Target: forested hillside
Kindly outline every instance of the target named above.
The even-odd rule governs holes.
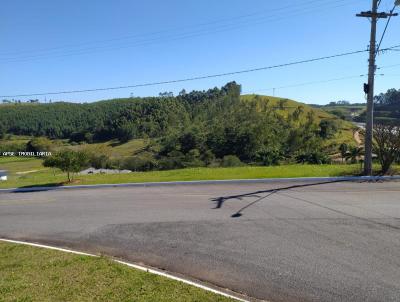
[[[321,110],[314,109],[306,105],[285,99],[279,99],[254,95],[240,96],[241,87],[232,81],[220,89],[216,88],[205,91],[195,91],[188,93],[182,92],[178,97],[135,98],[104,101],[88,104],[55,103],[51,104],[14,104],[0,106],[0,122],[3,131],[17,135],[46,136],[51,139],[68,139],[72,142],[84,142],[88,143],[117,139],[122,143],[132,139],[145,138],[157,142],[158,148],[146,151],[155,155],[156,162],[142,163],[147,167],[160,166],[164,169],[180,167],[209,165],[219,159],[229,156],[231,161],[238,159],[243,162],[267,165],[276,164],[283,160],[294,159],[299,162],[326,162],[330,160],[326,154],[333,151],[327,149],[343,138],[352,140],[350,124]]]
[[[105,101],[88,104],[60,103],[46,104],[16,104],[0,106],[0,122],[3,126],[5,132],[19,135],[46,136],[53,139],[60,138],[70,138],[75,135],[91,134],[95,140],[103,140],[118,137],[125,135],[134,137],[146,134],[150,136],[158,136],[163,135],[168,127],[183,126],[189,121],[186,109],[183,103],[171,98],[160,99],[154,98],[145,98],[143,99],[126,99]]]

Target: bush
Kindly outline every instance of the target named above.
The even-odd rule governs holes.
[[[159,168],[162,170],[169,170],[185,168],[184,162],[185,160],[185,156],[182,152],[178,151],[172,151],[166,156],[161,157],[159,160]]]
[[[142,172],[154,170],[158,168],[158,164],[156,160],[152,159],[143,158],[135,156],[136,157],[130,157],[124,160],[122,164],[122,168],[128,170]]]
[[[200,159],[201,155],[199,150],[197,149],[192,149],[186,154],[185,155],[184,163],[183,163],[185,167],[200,167],[205,166],[205,163]]]
[[[244,165],[238,157],[233,155],[228,155],[223,157],[221,165],[223,167],[239,167]]]
[[[322,152],[318,151],[315,151],[311,152],[307,152],[299,153],[296,157],[296,161],[297,163],[306,164],[330,164],[331,160],[329,156]]]
[[[333,137],[336,133],[338,129],[338,127],[335,121],[329,120],[322,120],[319,125],[320,129],[320,134],[321,138],[325,139],[329,139]]]
[[[91,167],[98,169],[101,169],[108,168],[110,164],[109,160],[110,161],[108,156],[104,154],[91,154],[89,159]]]
[[[202,154],[201,155],[201,159],[206,166],[212,165],[215,161],[216,160],[215,156],[211,150],[207,150]]]
[[[257,163],[266,166],[279,165],[280,162],[283,158],[282,154],[278,151],[265,151],[257,153],[256,160]]]
[[[381,166],[381,170],[382,174],[386,174],[390,169],[393,163],[400,158],[400,127],[391,125],[375,124],[374,129],[374,151],[377,155],[379,162]]]
[[[6,135],[6,129],[4,125],[0,123],[0,139],[4,139]]]

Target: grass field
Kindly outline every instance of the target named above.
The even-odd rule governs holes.
[[[118,140],[113,140],[103,143],[85,144],[81,145],[69,146],[67,147],[75,151],[80,150],[84,150],[94,152],[100,152],[106,154],[112,158],[122,158],[132,156],[144,149],[149,143],[149,140],[139,139],[135,139],[125,143],[119,144]]]
[[[123,301],[224,301],[233,301],[233,300],[175,281],[127,267],[103,257],[98,258],[86,256],[75,255],[67,253],[39,248],[0,242],[0,301]]]
[[[75,181],[70,185],[91,184],[103,184],[156,182],[206,180],[247,179],[274,178],[301,177],[327,177],[357,175],[360,173],[360,165],[287,165],[267,167],[254,167],[250,166],[230,168],[194,168],[177,170],[144,172],[135,172],[128,174],[105,175],[105,174],[75,176]],[[54,170],[42,167],[41,160],[26,158],[17,158],[0,158],[0,169],[10,170],[9,181],[0,182],[0,188],[11,188],[16,187],[60,185],[66,181],[66,175],[58,170]],[[400,167],[396,166],[393,172],[400,173]]]

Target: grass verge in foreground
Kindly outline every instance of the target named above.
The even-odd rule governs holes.
[[[0,301],[200,301],[233,301],[233,300],[172,280],[130,268],[102,257],[98,258],[86,256],[75,255],[67,253],[28,246],[5,243],[0,242]]]

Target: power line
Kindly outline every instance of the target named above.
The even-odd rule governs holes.
[[[279,89],[291,88],[307,86],[317,84],[329,83],[332,82],[346,80],[359,78],[367,76],[367,74],[363,74],[359,75],[356,75],[341,77],[324,80],[320,80],[307,82],[303,82],[301,83],[282,86],[278,86],[269,88],[261,89],[246,92],[243,94],[250,94],[258,92],[266,91],[281,90]],[[382,76],[386,76],[386,74],[378,74],[376,75]],[[383,70],[384,67],[379,68]],[[394,75],[389,75],[392,76]]]
[[[291,88],[298,87],[306,86],[316,84],[327,83],[337,81],[345,80],[363,77],[367,75],[364,74],[362,75],[356,75],[330,79],[306,82],[295,84],[288,85],[270,88],[255,90],[254,90],[250,92],[246,92],[246,94],[249,94],[257,92],[276,90],[287,88]]]
[[[377,49],[377,51],[376,56],[379,51],[382,43],[382,42],[384,38],[389,25],[395,9],[396,9],[396,5],[395,4],[392,10],[391,10],[387,21],[383,32],[379,43]]]
[[[199,80],[222,77],[226,76],[242,74],[266,70],[274,69],[315,62],[331,59],[347,56],[368,52],[370,50],[358,50],[355,51],[320,57],[311,59],[297,61],[275,65],[243,70],[209,75],[192,77],[181,79],[165,81],[138,84],[121,86],[101,88],[86,89],[74,90],[60,91],[54,92],[45,92],[24,94],[12,95],[4,95],[0,96],[0,98],[25,97],[32,96],[55,95],[67,94],[80,93],[123,89],[154,86]],[[400,44],[383,49],[379,51],[385,51],[400,48]]]
[[[379,69],[383,69],[396,67],[400,66],[400,64],[394,64],[390,65],[386,65],[376,68]],[[394,50],[396,49],[391,49]]]
[[[230,72],[201,76],[197,76],[181,79],[165,81],[138,84],[121,86],[101,88],[85,89],[73,90],[50,92],[30,93],[26,94],[10,95],[6,95],[0,96],[1,98],[22,97],[34,96],[53,95],[68,94],[90,92],[112,90],[117,90],[121,89],[154,86],[166,84],[170,84],[184,82],[213,78],[235,75],[279,68],[309,63],[342,57],[352,55],[363,53],[367,52],[369,50],[360,50],[356,51],[349,52],[326,56],[310,59],[297,61],[275,65]],[[397,45],[390,48],[395,48],[400,47],[400,45]]]
[[[109,39],[79,43],[75,44],[69,44],[61,46],[43,49],[31,50],[24,50],[16,52],[12,52],[0,53],[0,55],[8,55],[38,52],[68,48],[73,47],[79,47],[85,45],[95,44],[100,43],[104,43],[117,41],[146,36],[151,36],[162,33],[169,32],[176,30],[201,27],[226,22],[237,22],[237,20],[264,14],[267,12],[269,16],[273,13],[281,11],[287,11],[287,9],[297,9],[303,7],[308,8],[307,5],[311,4],[311,7],[315,7],[314,3],[323,4],[332,4],[349,1],[347,0],[325,0],[325,2],[320,0],[311,0],[305,1],[299,6],[298,4],[293,4],[271,9],[265,10],[259,10],[256,12],[240,15],[234,17],[215,20],[208,22],[194,24],[190,26],[180,27],[176,27],[159,31],[152,32],[125,36]]]
[[[218,33],[238,29],[244,26],[248,26],[283,20],[287,18],[296,16],[297,15],[308,14],[311,12],[320,10],[317,8],[334,8],[333,6],[325,7],[322,5],[340,3],[345,0],[337,0],[332,2],[322,3],[318,6],[312,6],[310,10],[307,6],[306,10],[300,8],[301,11],[291,10],[292,13],[285,13],[285,16],[276,18],[276,15],[269,15],[268,18],[263,17],[253,20],[249,20],[242,22],[234,22],[234,24],[224,24],[214,29],[201,29],[194,32],[186,32],[180,33],[178,37],[175,36],[157,37],[150,39],[138,41],[131,45],[124,44],[119,46],[114,46],[110,45],[106,46],[98,46],[81,49],[71,50],[66,53],[60,53],[63,47],[55,47],[49,54],[43,53],[44,54],[27,55],[0,59],[4,63],[23,62],[38,59],[44,59],[79,55],[90,54],[96,52],[108,51],[128,48],[142,46],[150,45],[154,43],[167,42],[184,39],[205,35]],[[339,5],[335,6],[336,7],[344,6],[358,1],[360,0],[356,0],[352,2],[347,1]],[[126,37],[124,38],[120,38],[109,40],[107,41],[113,41],[127,39],[130,37]],[[240,18],[246,16],[256,15],[254,14],[250,14],[237,17]],[[162,31],[150,34],[152,35],[169,31]],[[288,9],[282,7],[274,10],[281,10]],[[319,2],[314,0],[306,3]],[[215,21],[211,23],[219,23],[221,22]],[[140,37],[144,35],[136,35]],[[236,20],[233,18],[232,22]],[[92,44],[88,42],[87,44]]]

